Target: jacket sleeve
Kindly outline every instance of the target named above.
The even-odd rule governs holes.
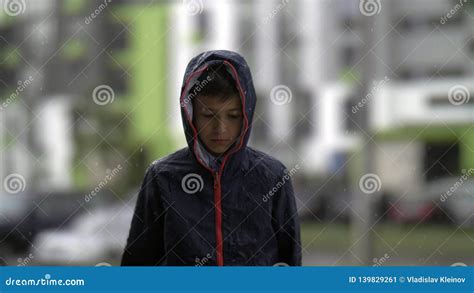
[[[300,229],[300,223],[298,214],[290,175],[283,173],[280,180],[283,184],[279,190],[275,195],[273,199],[273,206],[272,211],[273,225],[278,244],[279,254],[279,262],[287,264],[291,266],[301,266],[302,264]]]
[[[164,229],[164,219],[163,211],[160,200],[160,193],[158,184],[153,171],[154,167],[152,164],[146,172],[141,188],[139,192],[129,234],[123,255],[121,265],[124,266],[151,266],[158,265],[163,259],[165,254],[163,237]]]

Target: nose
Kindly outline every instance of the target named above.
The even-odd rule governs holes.
[[[215,130],[216,134],[221,134],[226,132],[227,127],[223,120],[217,118],[216,120],[215,118],[214,132]]]

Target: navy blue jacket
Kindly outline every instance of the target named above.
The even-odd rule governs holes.
[[[256,102],[256,95],[250,71],[246,62],[239,54],[229,51],[208,51],[200,54],[192,59],[186,69],[180,98],[182,119],[188,146],[154,162],[149,166],[139,193],[129,235],[122,259],[122,265],[184,265],[193,266],[216,265],[255,265],[270,266],[281,263],[293,266],[301,265],[300,228],[292,186],[285,167],[280,161],[262,152],[247,146]],[[192,104],[188,93],[208,65],[222,62],[234,78],[241,98],[244,116],[241,135],[224,157],[217,159],[210,155],[201,144],[192,121]]]

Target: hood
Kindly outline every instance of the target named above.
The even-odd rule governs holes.
[[[231,51],[221,50],[202,52],[190,60],[186,69],[182,84],[180,97],[181,115],[187,143],[189,148],[198,162],[207,169],[212,172],[218,171],[232,157],[238,157],[246,148],[250,134],[251,126],[256,103],[256,95],[250,70],[244,58],[237,53]],[[240,97],[244,115],[241,133],[238,139],[231,148],[227,151],[223,157],[215,158],[204,148],[197,135],[197,131],[193,123],[193,110],[191,96],[189,92],[196,84],[200,82],[200,77],[209,65],[214,65],[216,64],[224,64],[226,68],[233,77]]]

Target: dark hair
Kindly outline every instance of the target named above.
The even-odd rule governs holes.
[[[204,95],[207,96],[215,96],[221,99],[226,99],[234,95],[239,96],[235,81],[231,74],[226,68],[224,64],[219,64],[215,65],[209,65],[199,78],[197,83],[193,86],[189,92],[194,96]]]

